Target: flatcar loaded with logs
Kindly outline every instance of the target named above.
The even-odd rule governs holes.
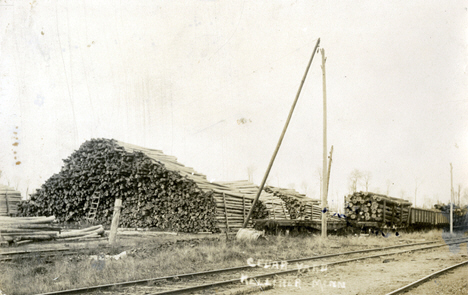
[[[381,230],[388,229],[400,229],[413,230],[437,228],[449,229],[450,216],[449,205],[442,208],[430,209],[416,208],[407,200],[387,196],[370,192],[356,192],[345,197],[345,214],[348,225],[355,229],[377,229]],[[465,228],[468,219],[466,210],[454,209],[454,228]]]

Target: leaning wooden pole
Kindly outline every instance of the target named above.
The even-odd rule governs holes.
[[[281,135],[278,142],[262,181],[256,196],[249,211],[248,215],[243,224],[243,228],[246,228],[253,211],[262,191],[267,179],[271,169],[276,156],[278,152],[285,134],[293,113],[294,109],[296,105],[304,83],[308,73],[310,67],[320,42],[320,37],[317,41],[306,69],[300,85],[298,90],[294,101],[291,108],[287,119]]]
[[[326,92],[326,77],[325,64],[326,62],[325,51],[322,47],[321,51],[322,57],[322,71],[323,93],[323,153],[322,190],[322,194],[321,198],[322,204],[322,215],[321,230],[322,228],[321,237],[327,237],[327,208],[328,206],[327,201],[328,187],[327,156],[327,115]]]
[[[114,211],[111,226],[109,238],[109,244],[111,245],[115,244],[116,240],[117,233],[119,225],[120,213],[122,205],[122,199],[118,197],[115,201]]]

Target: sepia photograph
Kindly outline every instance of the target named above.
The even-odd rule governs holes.
[[[280,295],[332,294],[345,295],[384,294],[468,294],[468,1],[376,0],[331,1],[317,0],[230,1],[210,0],[74,0],[0,0],[0,295],[75,294],[211,294],[230,295],[253,294]]]

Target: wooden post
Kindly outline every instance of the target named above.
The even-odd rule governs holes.
[[[122,199],[118,197],[115,201],[113,217],[111,225],[111,228],[109,238],[109,244],[111,245],[115,244],[119,223],[121,207],[122,207]]]
[[[412,209],[409,205],[408,207],[408,214],[406,222],[406,226],[408,227],[410,222],[410,217],[412,213]]]
[[[399,225],[402,226],[403,220],[403,205],[401,205],[400,208],[400,218]]]
[[[384,198],[383,207],[383,224],[387,223],[386,222],[386,201]]]
[[[226,204],[225,193],[223,193],[223,198],[225,213],[226,230],[226,236],[229,231],[229,227],[228,216],[227,208]]]
[[[8,195],[8,189],[7,187],[5,194],[6,208],[7,212],[7,216],[10,216],[9,202]]]
[[[322,47],[321,51],[322,59],[322,66],[321,64],[322,71],[323,93],[323,153],[322,188],[322,196],[321,200],[322,204],[322,219],[321,226],[322,230],[321,235],[323,238],[327,237],[327,215],[326,213],[328,205],[327,202],[327,195],[328,191],[327,186],[327,174],[328,176],[327,169],[327,116],[326,93],[326,76],[325,65],[326,59],[325,55],[325,51]]]
[[[242,196],[243,202],[243,223],[244,223],[246,218],[245,209],[245,197],[244,195]]]

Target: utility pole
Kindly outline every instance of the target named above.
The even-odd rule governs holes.
[[[451,182],[451,188],[450,205],[450,232],[452,235],[453,231],[453,170],[452,163],[450,163]]]
[[[327,184],[327,174],[328,176],[327,167],[327,116],[326,93],[326,75],[325,64],[326,62],[325,51],[322,47],[321,51],[322,59],[322,70],[323,92],[323,159],[322,182],[322,215],[321,230],[322,228],[321,236],[325,238],[327,235],[327,200],[328,189]]]
[[[332,144],[329,155],[328,167],[327,184],[327,192],[329,188],[329,183],[331,171],[332,158],[333,150],[333,146]]]

